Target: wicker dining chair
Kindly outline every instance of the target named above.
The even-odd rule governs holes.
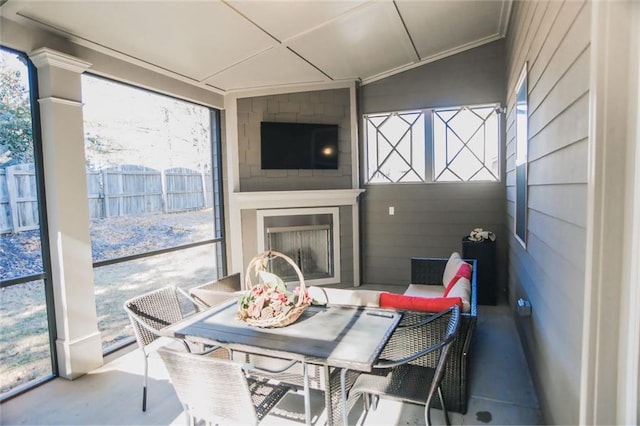
[[[159,348],[162,342],[158,341],[159,338],[164,337],[160,330],[165,327],[184,319],[186,308],[182,307],[181,300],[192,306],[195,311],[199,311],[204,307],[188,295],[185,291],[174,285],[169,285],[129,299],[124,304],[124,308],[128,315],[139,347],[144,357],[144,373],[142,407],[142,411],[146,411],[148,378],[148,358],[151,353]],[[228,357],[228,351],[215,347],[197,348],[203,353],[220,352],[215,356]],[[175,339],[180,341],[187,351],[192,352],[192,346],[185,340]]]
[[[360,374],[349,391],[347,405],[351,407],[356,399],[363,395],[365,399],[365,417],[371,407],[375,408],[377,398],[413,403],[425,406],[425,425],[431,425],[431,412],[433,397],[437,393],[446,424],[450,424],[448,413],[443,399],[440,385],[451,346],[459,327],[460,313],[458,305],[433,315],[421,322],[397,328],[384,348],[372,372]],[[437,357],[434,368],[422,366],[421,357]]]
[[[256,372],[256,368],[250,365],[223,359],[207,357],[190,353],[173,351],[162,347],[158,352],[163,360],[176,393],[184,409],[188,425],[198,424],[202,419],[207,424],[252,424],[257,425],[286,394],[291,389],[289,386],[272,381],[258,379],[248,373]]]
[[[241,293],[242,287],[241,277],[240,273],[234,273],[192,288],[188,290],[192,298],[205,305],[211,307],[216,306],[233,299],[237,299]]]

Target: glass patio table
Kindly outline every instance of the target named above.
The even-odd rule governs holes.
[[[260,328],[249,325],[237,318],[237,305],[234,300],[197,314],[187,319],[166,328],[165,332],[170,336],[223,346],[231,350],[298,361],[302,363],[304,378],[304,399],[306,424],[310,424],[310,397],[307,364],[311,364],[342,369],[341,380],[341,393],[345,390],[344,376],[347,369],[364,372],[370,372],[384,346],[400,321],[402,314],[397,312],[378,309],[339,305],[317,306],[309,306],[296,322],[288,326],[280,328]],[[334,416],[330,411],[334,404],[327,405],[327,420],[330,425]],[[325,401],[330,401],[329,389],[325,389]],[[346,412],[342,412],[342,421],[346,424]]]

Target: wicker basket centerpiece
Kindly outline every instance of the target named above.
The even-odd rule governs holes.
[[[266,251],[253,258],[249,264],[245,276],[245,293],[238,301],[238,317],[250,325],[260,327],[283,327],[291,324],[296,321],[305,309],[311,304],[312,300],[306,289],[303,275],[296,263],[289,257],[279,252],[273,251]],[[269,262],[279,257],[293,267],[299,278],[299,286],[292,292],[288,291],[286,286],[279,276],[267,271]],[[251,282],[253,276],[258,278],[258,284]]]

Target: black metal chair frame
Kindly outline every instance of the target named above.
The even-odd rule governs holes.
[[[473,259],[463,259],[472,266],[471,291],[471,304],[469,312],[461,312],[459,330],[453,344],[447,363],[441,385],[443,396],[449,411],[466,414],[468,405],[469,393],[469,362],[471,354],[471,342],[478,316],[477,305],[477,261]],[[449,258],[416,258],[411,258],[411,283],[427,285],[441,283],[444,270]],[[406,311],[401,323],[412,323],[432,314],[430,313],[411,311]],[[422,365],[435,368],[434,358],[426,357]]]
[[[143,355],[144,363],[144,371],[142,405],[142,412],[146,411],[148,379],[148,357],[156,348],[148,350],[149,345],[162,337],[168,338],[160,330],[185,318],[180,305],[179,295],[185,298],[193,304],[195,311],[199,311],[206,308],[182,289],[174,285],[169,285],[132,298],[124,302],[124,308],[128,315],[139,347]],[[208,354],[219,349],[219,347],[209,347],[201,350],[199,354]],[[184,340],[173,338],[181,343],[188,352],[192,351],[190,344]]]
[[[460,318],[460,309],[456,306],[447,310],[427,317],[418,322],[398,327],[383,350],[379,362],[375,365],[373,373],[363,373],[358,376],[350,390],[343,397],[343,409],[346,413],[360,396],[364,394],[366,415],[371,406],[375,407],[373,396],[425,405],[425,425],[431,425],[431,412],[433,397],[437,393],[446,424],[450,422],[440,384],[443,377],[446,363],[459,328]],[[419,359],[436,355],[435,368],[425,367]],[[446,320],[446,328],[435,324]],[[434,342],[425,347],[424,341]],[[444,335],[434,337],[432,333],[439,333]]]

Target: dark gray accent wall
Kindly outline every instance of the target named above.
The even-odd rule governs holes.
[[[479,104],[494,102],[505,103],[504,40],[499,40],[422,66],[361,87],[359,98],[360,113],[387,112],[419,108],[442,107]]]
[[[241,192],[298,190],[339,189],[350,189],[352,176],[351,153],[350,89],[333,89],[329,90],[291,93],[238,99],[237,103],[238,113],[238,142],[240,185]],[[273,121],[277,122],[339,124],[339,153],[337,170],[261,170],[260,123],[263,121]]]
[[[506,231],[505,183],[503,178],[501,182],[440,183],[365,185],[366,191],[361,197],[362,229],[362,275],[364,283],[379,283],[408,284],[410,279],[410,258],[415,256],[430,257],[447,257],[454,251],[461,251],[461,241],[473,228],[480,227],[493,231],[497,236],[498,266],[497,287],[502,291],[506,290],[507,274],[506,250],[508,237]],[[472,105],[498,102],[505,105],[504,41],[496,41],[361,87],[358,94],[360,113],[398,111],[421,108]],[[501,150],[501,175],[504,176],[504,141]],[[364,156],[365,149],[361,130],[360,152]],[[388,215],[390,205],[395,208],[395,216]],[[362,158],[362,171],[366,166]]]

